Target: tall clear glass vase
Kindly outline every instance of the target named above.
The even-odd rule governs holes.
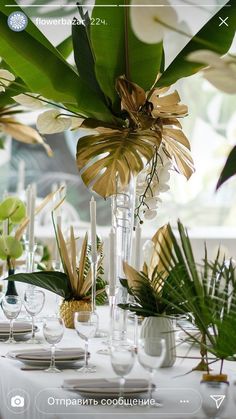
[[[117,280],[117,286],[119,290],[117,298],[117,303],[126,303],[128,298],[127,291],[120,283],[120,279],[125,277],[123,269],[123,261],[131,263],[133,230],[134,224],[134,215],[136,195],[136,178],[132,177],[129,183],[126,187],[122,187],[118,179],[117,182],[117,190],[116,194],[112,196],[112,200],[111,204],[112,210],[112,226],[116,233],[116,258]],[[126,340],[127,330],[127,313],[124,309],[122,319],[121,335],[120,340],[125,341]]]

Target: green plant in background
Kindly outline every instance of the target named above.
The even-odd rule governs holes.
[[[15,227],[23,221],[26,215],[26,211],[24,203],[19,199],[15,197],[8,197],[0,203],[0,222],[1,226],[0,247],[0,259],[5,260],[7,264],[8,275],[12,275],[14,273],[15,265],[15,260],[20,258],[23,252],[23,247],[21,241],[17,239],[14,235]],[[17,293],[13,282],[8,284],[7,294],[16,295]]]
[[[55,49],[30,20],[24,32],[16,34],[7,27],[7,16],[14,10],[21,10],[18,6],[10,10],[0,5],[1,33],[0,54],[18,78],[17,82],[12,84],[15,100],[22,101],[22,87],[26,85],[26,96],[33,96],[30,92],[37,93],[41,102],[53,105],[54,109],[38,119],[38,126],[44,133],[81,127],[94,130],[94,135],[88,135],[78,142],[77,161],[84,183],[104,197],[112,195],[115,191],[117,175],[124,186],[128,183],[131,175],[139,173],[152,159],[159,147],[163,148],[177,170],[189,178],[193,170],[193,164],[189,151],[190,146],[177,119],[186,115],[187,108],[179,104],[180,99],[176,94],[163,97],[158,89],[172,84],[181,78],[192,75],[204,66],[185,60],[191,52],[201,49],[203,45],[220,54],[227,52],[233,39],[236,18],[235,2],[229,0],[227,12],[231,19],[231,25],[224,32],[214,31],[223,9],[216,13],[178,55],[169,66],[165,69],[163,42],[148,44],[139,40],[134,33],[130,23],[130,7],[96,7],[102,4],[102,0],[96,0],[91,19],[80,6],[78,20],[83,19],[84,24],[72,25],[72,39],[76,68],[67,63],[64,58],[70,50],[70,38]],[[121,0],[119,6],[130,6],[130,1]],[[100,25],[93,24],[96,19],[100,20]],[[118,4],[113,0],[110,4]]]

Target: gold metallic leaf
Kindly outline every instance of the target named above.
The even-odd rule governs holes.
[[[77,148],[77,164],[84,182],[87,186],[91,188],[100,195],[105,198],[116,193],[116,179],[119,178],[122,186],[126,186],[132,175],[137,175],[144,167],[147,162],[151,160],[155,151],[155,147],[159,148],[161,141],[161,134],[153,130],[137,131],[123,130],[111,130],[106,133],[98,135],[91,135],[83,137],[78,141]]]
[[[36,130],[31,127],[24,125],[12,118],[0,117],[0,131],[2,131],[7,134],[11,135],[15,140],[28,144],[38,144],[43,146],[49,157],[51,157],[53,153],[49,145],[45,143],[44,139],[42,138]]]

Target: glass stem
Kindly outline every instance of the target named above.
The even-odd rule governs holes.
[[[14,319],[11,319],[10,322],[10,327],[9,340],[10,342],[14,340],[13,333],[13,327]]]
[[[35,319],[33,315],[32,318],[32,331],[31,338],[34,339],[35,339]]]
[[[119,389],[119,398],[123,398],[124,396],[125,379],[124,377],[123,377],[121,377],[119,383],[120,384]]]
[[[88,365],[88,340],[86,340],[85,343],[85,366],[87,369]]]
[[[55,347],[54,343],[51,347],[51,359],[50,368],[55,368]]]
[[[150,400],[152,399],[153,389],[153,378],[154,374],[153,369],[150,373],[149,380],[148,396],[149,401]]]

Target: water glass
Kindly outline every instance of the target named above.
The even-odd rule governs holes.
[[[9,296],[4,296],[1,301],[2,308],[5,315],[10,321],[10,330],[9,337],[6,343],[12,344],[16,343],[16,342],[13,335],[13,327],[14,321],[18,316],[21,310],[22,305],[22,301],[21,300],[18,296],[8,295]]]
[[[62,319],[58,317],[59,318],[49,318],[44,320],[43,328],[43,332],[45,340],[51,345],[51,360],[49,368],[45,370],[45,372],[54,373],[59,373],[62,371],[56,368],[55,359],[55,351],[56,347],[55,345],[60,342],[63,336],[64,332],[64,323]]]
[[[153,378],[155,373],[161,366],[165,357],[166,353],[166,343],[164,339],[157,338],[153,337],[147,337],[139,340],[138,351],[138,360],[142,367],[149,372],[149,383],[148,400],[153,399],[153,388],[155,388],[153,382]],[[159,407],[161,405],[157,402],[155,407]]]
[[[45,301],[45,294],[43,291],[35,289],[35,287],[31,286],[25,291],[24,298],[24,305],[26,310],[30,315],[32,319],[32,332],[30,340],[27,341],[27,343],[32,344],[37,344],[41,342],[35,338],[35,316],[39,314],[41,311],[44,305]]]
[[[98,322],[98,317],[96,313],[97,312],[84,311],[80,311],[82,312],[76,312],[74,316],[74,323],[75,329],[81,339],[84,340],[85,344],[85,358],[84,367],[78,370],[80,372],[87,373],[91,373],[96,372],[96,367],[92,365],[89,365],[88,360],[88,347],[89,339],[95,336],[96,330],[97,332]]]
[[[116,345],[111,347],[111,361],[112,367],[115,373],[120,377],[119,384],[119,398],[122,398],[124,396],[125,382],[125,378],[131,371],[134,365],[135,359],[135,351],[134,347],[132,347],[121,345]]]

